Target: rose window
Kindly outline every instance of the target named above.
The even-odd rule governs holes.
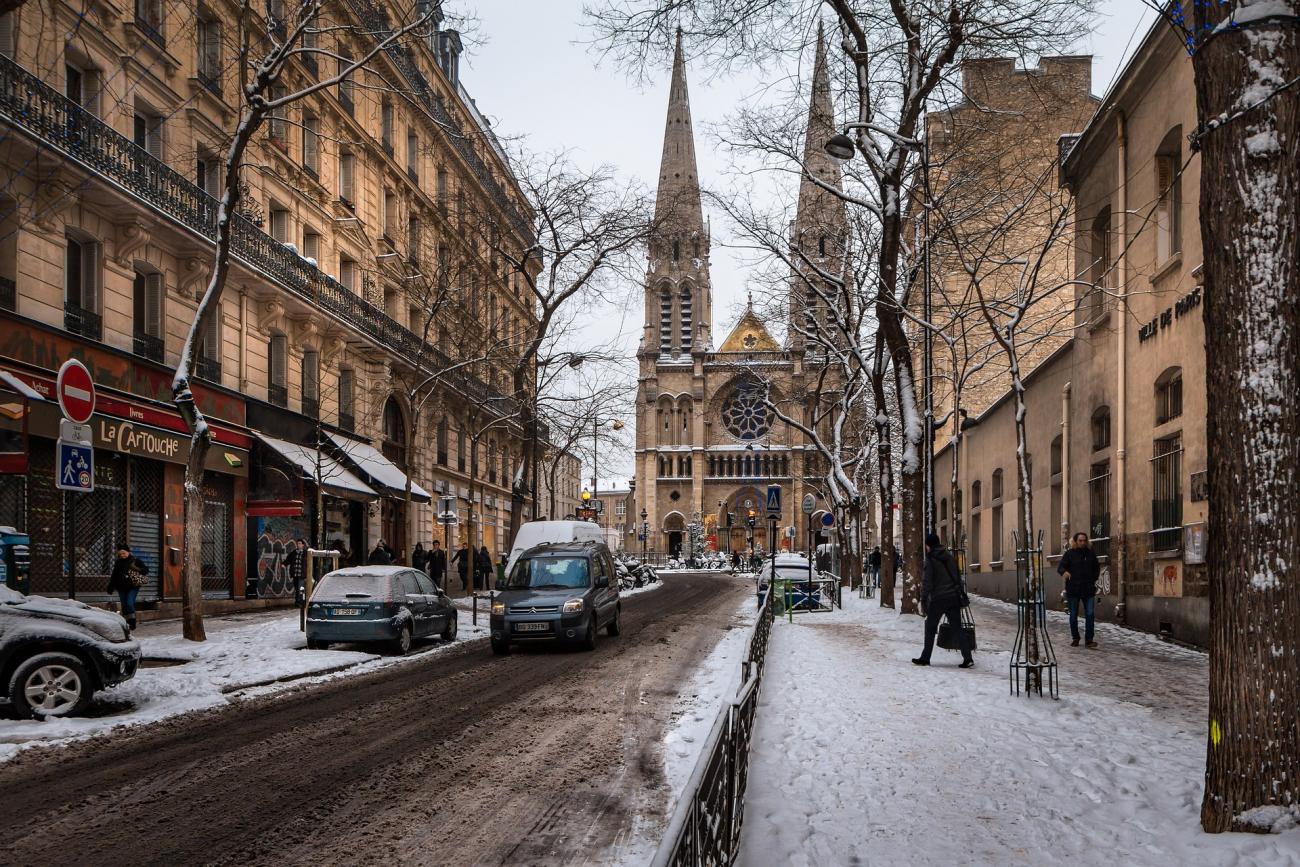
[[[771,425],[769,414],[765,402],[766,390],[759,382],[741,384],[722,405],[722,421],[728,431],[734,436],[742,440],[752,440],[760,438],[767,433]]]

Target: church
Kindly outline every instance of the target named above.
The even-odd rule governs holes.
[[[821,518],[829,509],[818,454],[801,431],[780,421],[768,404],[778,405],[786,416],[807,418],[806,392],[817,371],[816,353],[805,347],[800,328],[788,328],[784,342],[775,339],[750,303],[719,348],[713,346],[709,226],[703,214],[684,58],[679,32],[675,49],[655,210],[656,231],[650,245],[645,285],[644,328],[638,350],[639,374],[636,417],[636,492],[644,510],[648,551],[677,554],[687,550],[690,524],[700,524],[708,547],[725,553],[770,550],[766,502],[769,486],[781,487],[781,514],[777,524],[777,546],[800,551],[807,549],[810,526],[801,506],[806,495],[813,495],[814,544],[827,539]],[[846,232],[843,204],[836,196],[804,176],[790,239],[819,267],[834,271]],[[818,34],[803,165],[826,185],[839,187],[839,167],[823,152],[823,145],[835,132],[824,46]],[[802,292],[803,278],[792,273],[787,308],[791,317],[814,317],[815,294]]]

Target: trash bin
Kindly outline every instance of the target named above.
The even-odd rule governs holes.
[[[14,527],[0,527],[0,578],[6,586],[21,593],[26,594],[30,592],[30,535],[18,532]]]

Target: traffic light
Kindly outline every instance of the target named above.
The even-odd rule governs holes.
[[[726,525],[728,529],[734,526],[734,522],[735,516],[734,512],[729,511],[726,516],[727,520]]]
[[[750,528],[754,527],[756,522],[756,511],[750,508],[747,515],[747,523]]]

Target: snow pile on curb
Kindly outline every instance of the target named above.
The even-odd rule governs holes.
[[[128,705],[130,709],[105,715],[44,721],[0,719],[0,761],[9,759],[20,750],[34,746],[57,744],[102,734],[119,727],[145,724],[183,713],[223,705],[245,691],[263,694],[295,685],[304,678],[340,674],[359,674],[454,647],[461,641],[487,635],[486,611],[477,628],[470,625],[468,617],[461,617],[458,643],[446,646],[436,640],[419,646],[409,657],[389,657],[367,650],[305,650],[305,636],[298,628],[298,613],[295,609],[281,617],[260,620],[245,626],[211,631],[205,643],[190,642],[177,635],[140,638],[145,660],[172,660],[181,664],[159,667],[142,667],[134,678],[120,686],[97,694],[97,701],[111,706]]]
[[[1065,648],[1061,661],[1062,700],[1009,696],[1005,644],[1010,611],[976,610],[976,624],[987,623],[973,671],[958,670],[956,654],[936,650],[933,667],[917,668],[909,661],[921,650],[922,620],[879,607],[877,600],[846,596],[844,611],[802,615],[774,624],[754,737],[740,865],[902,864],[939,867],[1020,864],[1047,867],[1116,867],[1120,865],[1236,865],[1240,867],[1294,867],[1300,863],[1300,829],[1286,830],[1287,815],[1259,816],[1281,834],[1203,834],[1198,812],[1204,779],[1204,707],[1150,700],[1148,695],[1116,693],[1114,676],[1127,667],[1123,681],[1140,685],[1144,666],[1184,680],[1187,693],[1205,678],[1206,655],[1135,637],[1114,643],[1109,629],[1099,651]]]

